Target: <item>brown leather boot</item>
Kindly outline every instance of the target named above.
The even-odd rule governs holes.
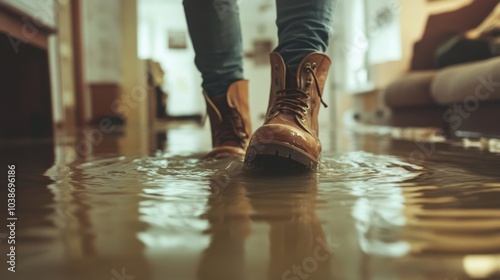
[[[213,150],[204,158],[217,159],[232,157],[242,157],[245,153],[251,133],[251,125],[249,116],[248,95],[248,80],[240,80],[230,85],[226,96],[209,98],[204,91],[207,107],[207,113],[209,117],[211,125],[212,141]]]
[[[318,136],[318,114],[321,103],[327,108],[321,97],[331,62],[326,54],[312,53],[305,57],[300,63],[296,73],[292,74],[279,53],[271,53],[272,78],[271,91],[267,113],[264,124],[254,132],[245,156],[245,163],[269,165],[269,162],[287,162],[315,170],[320,156],[321,146]]]

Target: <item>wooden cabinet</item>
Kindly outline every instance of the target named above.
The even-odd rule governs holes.
[[[2,98],[0,105],[0,134],[3,139],[12,138],[46,137],[52,135],[53,128],[52,121],[51,94],[48,54],[48,38],[55,30],[21,10],[0,1],[0,94]]]

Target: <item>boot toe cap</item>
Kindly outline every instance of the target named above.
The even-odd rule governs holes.
[[[262,126],[254,132],[249,145],[255,148],[259,145],[264,145],[268,143],[278,144],[283,143],[287,145],[290,145],[306,153],[312,157],[316,158],[320,155],[321,147],[319,140],[308,133],[298,128],[289,125],[279,124],[267,124]]]

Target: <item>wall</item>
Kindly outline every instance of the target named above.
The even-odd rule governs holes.
[[[200,76],[194,64],[194,51],[189,38],[186,20],[185,19],[182,1],[164,1],[138,0],[139,56],[142,59],[152,59],[160,63],[165,73],[165,78],[163,88],[168,95],[168,104],[167,110],[170,115],[176,116],[204,114],[204,102],[202,97],[201,80]],[[185,32],[187,41],[187,49],[168,49],[168,39],[169,31],[181,31]]]
[[[128,126],[143,127],[147,125],[146,113],[147,109],[146,74],[138,60],[137,13],[137,0],[109,0],[105,1],[97,0],[84,0],[82,4],[82,20],[84,71],[84,78],[86,86],[86,97],[90,105],[85,113],[87,121],[95,122],[106,117],[124,117]]]
[[[146,89],[146,69],[144,64],[139,61],[138,52],[138,5],[137,0],[129,0],[121,2],[121,29],[127,31],[122,34],[122,39],[121,43],[122,47],[121,57],[123,65],[122,77],[121,81],[122,85],[122,103],[127,107],[124,112],[128,120],[127,127],[133,127],[133,130],[136,135],[130,139],[123,138],[119,140],[120,149],[125,150],[132,150],[139,155],[147,155],[149,150],[148,143],[149,130],[148,121],[148,102],[147,98],[149,93]]]
[[[121,41],[122,31],[120,26],[121,22],[120,12],[121,12],[120,0],[84,0],[82,3],[83,14],[82,21],[83,31],[85,76],[88,83],[110,82],[121,83],[122,72],[121,49]]]
[[[87,0],[81,1],[81,5],[83,64],[84,71],[83,71],[85,90],[83,99],[87,106],[85,106],[84,119],[86,123],[92,122],[96,122],[97,118],[107,115],[111,115],[110,108],[113,101],[119,98],[119,87],[121,83],[122,75],[121,46],[121,36],[122,30],[120,24],[121,0],[115,0],[101,1],[99,0]],[[114,89],[110,92],[103,96],[109,89]],[[100,89],[101,84],[106,88]],[[98,100],[101,98],[105,100]]]
[[[52,83],[54,101],[53,99],[54,122],[64,125],[67,130],[73,130],[76,126],[76,104],[74,80],[74,58],[72,36],[71,3],[68,1],[61,1],[57,9],[58,32],[54,39],[55,47],[49,48],[51,51],[50,55],[54,58],[54,64],[51,68],[53,78]]]

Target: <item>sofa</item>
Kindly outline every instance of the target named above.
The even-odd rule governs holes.
[[[400,127],[433,127],[440,128],[450,137],[491,137],[500,138],[500,57],[495,57],[483,60],[454,65],[443,68],[438,68],[435,57],[437,48],[451,38],[479,26],[500,2],[500,0],[476,0],[470,4],[457,10],[429,17],[423,36],[414,46],[411,70],[388,86],[384,94],[384,100],[391,112],[388,122],[389,125]]]

